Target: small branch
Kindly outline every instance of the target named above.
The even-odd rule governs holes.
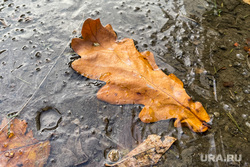
[[[216,82],[215,78],[213,76],[213,83],[214,95],[215,101],[217,101],[218,103],[217,95]]]

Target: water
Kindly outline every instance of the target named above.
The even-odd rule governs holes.
[[[169,152],[164,155],[158,166],[223,166],[227,165],[248,166],[250,162],[249,156],[249,124],[250,120],[249,109],[249,69],[246,63],[245,52],[240,48],[234,48],[232,43],[237,42],[242,46],[247,45],[243,42],[249,35],[249,15],[249,6],[241,4],[235,1],[230,2],[217,2],[218,8],[214,9],[214,3],[208,0],[185,1],[161,0],[155,2],[149,1],[89,1],[85,2],[74,0],[55,1],[51,0],[35,1],[25,0],[21,1],[13,0],[8,0],[0,3],[1,22],[0,27],[1,42],[0,49],[0,104],[1,118],[9,113],[19,111],[27,100],[34,94],[32,99],[20,114],[20,118],[25,119],[29,124],[29,129],[33,130],[34,136],[40,140],[51,139],[51,151],[47,166],[102,166],[106,161],[106,154],[113,149],[118,149],[121,153],[125,153],[134,148],[150,134],[171,135],[178,139]],[[111,24],[120,39],[127,37],[134,39],[138,51],[150,50],[154,53],[157,65],[167,74],[173,73],[183,81],[186,90],[193,99],[202,103],[212,118],[212,128],[204,134],[193,133],[187,128],[175,128],[172,120],[147,124],[143,123],[138,119],[138,115],[143,106],[137,105],[128,105],[116,106],[97,100],[96,93],[105,83],[82,77],[71,69],[69,64],[76,55],[69,46],[72,37],[79,37],[83,21],[89,17],[94,19],[100,18],[103,25]],[[242,154],[242,162],[201,162],[201,154],[209,154],[226,156],[228,154]],[[243,135],[229,116],[230,113],[243,131]],[[37,128],[37,116],[42,112],[40,121],[41,129]],[[233,82],[233,87],[224,87],[223,82]],[[219,7],[225,12],[218,16]],[[46,76],[44,83],[40,84]],[[50,110],[43,112],[45,108]]]

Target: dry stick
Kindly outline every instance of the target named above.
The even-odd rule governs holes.
[[[244,134],[242,130],[239,126],[238,124],[230,112],[226,112],[227,115],[233,122],[240,131],[243,135]]]
[[[198,24],[198,21],[195,20],[191,18],[181,14],[179,16],[183,17],[194,22]]]
[[[13,76],[25,83],[29,85],[31,85],[31,83],[29,83],[29,82],[24,80],[24,79],[21,78],[16,76],[13,74]]]
[[[3,27],[8,27],[8,26],[3,19],[0,19],[0,23],[1,23],[5,26]]]
[[[0,130],[0,132],[16,117],[21,113],[21,112],[28,104],[37,92],[41,86],[47,78],[50,73],[57,63],[59,59],[66,49],[70,43],[70,41],[69,41],[61,53],[56,59],[55,62],[50,69],[44,78],[36,89],[32,95],[26,102],[22,107],[15,115],[16,116],[14,116],[6,123],[7,124],[3,126]]]
[[[216,85],[216,81],[214,77],[213,78],[213,83],[214,93],[214,97],[217,102],[218,102],[217,95]]]

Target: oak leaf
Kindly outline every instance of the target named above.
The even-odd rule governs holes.
[[[5,127],[0,133],[0,142],[2,146],[0,148],[0,166],[9,167],[17,166],[30,167],[43,167],[46,162],[50,152],[50,145],[49,141],[46,141],[40,142],[36,139],[33,136],[32,131],[26,132],[27,126],[28,126],[26,122],[22,120],[16,119],[14,119],[10,125],[10,127]],[[0,129],[1,128],[8,123],[7,119],[3,119]]]
[[[244,2],[250,5],[250,0],[243,0]]]
[[[153,134],[154,135],[149,135],[146,140],[145,140],[134,149],[125,156],[124,155],[123,159],[116,163],[112,164],[104,164],[107,166],[130,167],[141,166],[147,166],[157,164],[160,159],[162,156],[171,146],[177,139],[173,137],[167,136],[165,136],[163,141],[161,140],[161,136],[160,136]]]
[[[73,49],[82,58],[75,60],[72,64],[72,68],[79,73],[88,78],[98,80],[105,81],[106,85],[101,88],[97,94],[97,98],[112,104],[143,104],[144,106],[138,117],[144,122],[147,123],[174,118],[176,119],[174,124],[176,127],[182,124],[186,125],[195,132],[205,132],[208,128],[208,124],[205,123],[211,120],[200,102],[193,102],[191,98],[188,96],[183,87],[183,83],[173,74],[167,75],[159,69],[155,62],[153,54],[151,52],[147,51],[141,53],[135,48],[133,40],[128,38],[118,41],[117,42],[117,37],[111,25],[102,26],[99,19],[96,20],[88,19],[84,22],[82,29],[82,38],[73,38],[71,45]]]

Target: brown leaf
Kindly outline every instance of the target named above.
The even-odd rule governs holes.
[[[157,163],[162,156],[171,146],[177,139],[173,137],[167,136],[166,135],[163,141],[162,141],[160,136],[153,134],[154,135],[149,135],[148,138],[139,145],[133,150],[125,156],[124,155],[123,159],[116,163],[112,164],[104,164],[107,166],[129,167],[153,165]]]
[[[248,53],[249,57],[250,55],[250,47],[246,46],[245,45],[243,49]]]
[[[243,0],[244,2],[250,5],[250,0]]]
[[[234,86],[234,82],[223,82],[223,86],[226,87],[233,87]]]
[[[27,125],[28,124],[24,121],[16,119],[14,119],[10,125],[10,129],[6,127],[1,131],[0,136],[0,142],[2,146],[0,148],[0,166],[8,167],[19,166],[27,166],[31,167],[35,166],[38,167],[42,167],[46,162],[50,152],[50,145],[49,141],[39,142],[37,139],[33,138],[32,130],[26,133]],[[1,128],[8,122],[6,118],[2,122],[0,129]]]
[[[97,98],[112,104],[141,104],[145,105],[139,115],[140,119],[146,123],[173,118],[176,118],[175,126],[187,125],[191,129],[196,132],[205,132],[208,128],[206,123],[211,120],[200,102],[194,102],[186,93],[182,83],[174,74],[166,75],[159,69],[155,62],[153,54],[151,52],[147,51],[141,53],[136,50],[132,39],[126,38],[120,41],[116,41],[116,35],[110,24],[104,27],[101,24],[99,19],[96,20],[88,19],[84,22],[82,29],[82,35],[83,39],[77,38],[73,38],[71,45],[74,51],[82,57],[76,60],[72,64],[72,68],[84,76],[93,79],[101,80],[106,82],[106,85],[99,90],[97,94]]]
[[[173,137],[167,136],[165,136],[163,141],[161,140],[161,136],[156,135],[152,134],[154,135],[149,135],[148,138],[139,145],[133,150],[125,156],[124,155],[123,159],[118,162],[114,164],[106,164],[106,166],[125,166],[123,167],[142,166],[153,165],[157,163],[162,156],[171,146],[177,139]]]

